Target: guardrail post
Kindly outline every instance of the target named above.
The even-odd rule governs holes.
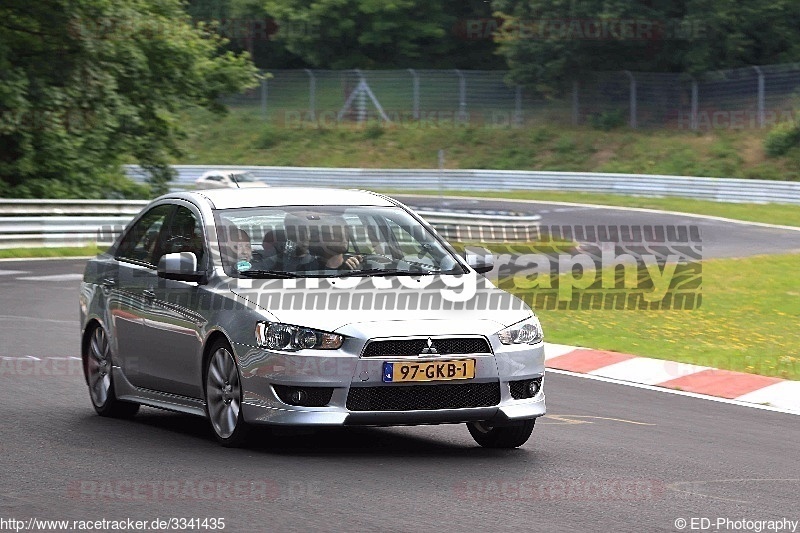
[[[629,124],[632,129],[637,129],[637,89],[636,82],[635,78],[631,72],[627,70],[623,71],[626,73],[630,81],[630,120]]]
[[[412,77],[412,115],[415,120],[418,120],[420,116],[419,109],[419,78],[415,70],[411,68],[407,69],[410,73]]]
[[[309,112],[312,122],[316,122],[315,109],[315,77],[312,70],[306,68],[305,71],[309,77]]]
[[[759,128],[765,128],[765,78],[762,69],[758,66],[753,66],[757,73],[758,77],[757,109]]]

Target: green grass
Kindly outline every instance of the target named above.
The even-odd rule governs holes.
[[[557,201],[653,209],[708,215],[747,221],[793,226],[800,226],[800,209],[797,205],[779,204],[759,204],[733,203],[666,197],[658,198],[623,196],[625,195],[546,191],[443,191],[445,196],[463,196],[493,198],[504,198],[521,200]],[[391,194],[416,194],[439,195],[439,191],[403,191],[396,189],[386,189],[380,192]]]
[[[588,126],[578,127],[555,125],[540,121],[521,128],[427,123],[423,122],[389,126],[326,123],[312,124],[279,120],[283,109],[270,108],[270,119],[264,119],[257,107],[233,107],[225,117],[219,117],[201,109],[186,115],[188,137],[180,144],[186,155],[172,162],[184,164],[221,164],[385,168],[436,168],[438,149],[446,150],[446,168],[475,168],[639,173],[796,180],[800,180],[800,149],[794,149],[780,157],[767,157],[763,145],[767,130],[719,130],[701,133],[682,130],[632,130],[625,128],[601,132]]]
[[[0,249],[0,258],[5,259],[18,258],[22,259],[26,258],[67,257],[81,257],[97,255],[102,249],[94,244],[89,246],[73,247],[36,247],[24,248]]]
[[[702,304],[697,310],[591,310],[581,311],[537,310],[548,341],[627,353],[662,359],[796,380],[800,378],[800,290],[797,275],[797,265],[800,255],[788,254],[738,259],[717,259],[704,261],[702,265]]]

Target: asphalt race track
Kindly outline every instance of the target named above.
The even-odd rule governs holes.
[[[463,425],[329,430],[310,435],[275,435],[259,430],[250,448],[231,450],[218,447],[204,419],[145,408],[130,422],[96,416],[80,371],[77,296],[82,260],[0,261],[0,519],[121,520],[224,518],[225,531],[665,531],[725,531],[748,531],[746,521],[799,520],[800,464],[797,457],[800,428],[798,416],[551,373],[547,377],[548,416],[539,420],[531,440],[519,450],[495,451],[478,448]],[[543,224],[599,224],[628,215],[641,224],[663,217],[671,224],[704,223],[704,251],[719,256],[800,250],[800,233],[663,215],[644,221],[643,214],[598,208],[563,212],[538,204]]]
[[[794,252],[800,252],[800,230],[794,230],[731,222],[683,214],[650,212],[602,206],[570,205],[542,202],[509,201],[409,195],[392,195],[397,199],[416,209],[429,209],[462,212],[511,212],[521,214],[541,216],[540,226],[697,226],[701,240],[703,258],[741,257],[755,255]]]

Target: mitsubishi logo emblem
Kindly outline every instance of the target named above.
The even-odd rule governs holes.
[[[427,340],[427,347],[423,349],[421,353],[419,354],[420,356],[429,355],[439,355],[439,353],[433,343],[432,339],[429,337]]]

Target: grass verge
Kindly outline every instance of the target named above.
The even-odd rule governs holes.
[[[28,258],[45,258],[50,257],[54,258],[65,257],[80,257],[97,255],[102,249],[96,245],[90,245],[79,247],[36,247],[26,248],[0,249],[0,259],[8,259],[17,258],[21,259]]]
[[[633,310],[597,310],[577,311],[537,310],[548,341],[627,353],[649,357],[796,380],[800,379],[800,289],[796,274],[799,254],[787,254],[735,259],[715,259],[702,262],[702,304],[697,310],[665,310],[655,311]]]

